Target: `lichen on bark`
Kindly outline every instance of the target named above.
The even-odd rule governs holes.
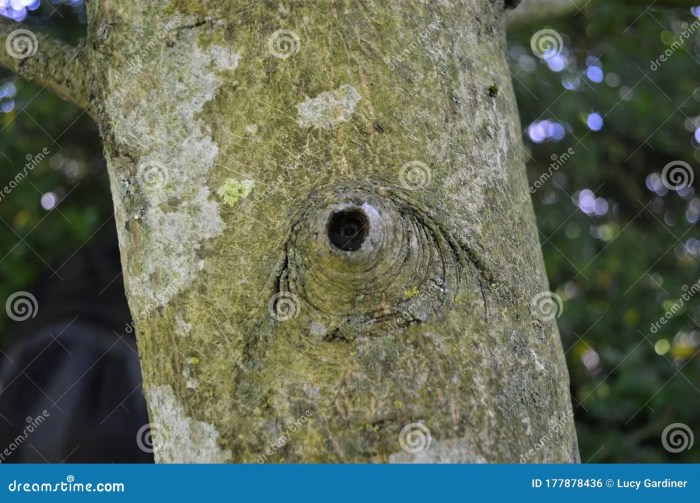
[[[211,426],[218,452],[228,461],[517,462],[546,435],[551,439],[529,461],[572,461],[578,458],[563,356],[555,322],[536,321],[531,312],[531,296],[548,289],[531,206],[521,195],[526,192],[519,125],[505,58],[502,3],[483,0],[444,2],[334,2],[321,9],[316,2],[217,2],[114,0],[90,6],[91,65],[97,69],[97,113],[109,166],[129,301],[137,322],[146,390],[168,390],[168,409],[183,409],[171,419],[162,400],[149,400],[152,415],[167,430],[180,431],[183,419]],[[358,247],[334,244],[329,234],[332,218],[345,210],[369,227]],[[416,422],[428,429],[434,442],[421,452],[402,451],[401,430]],[[254,182],[254,189],[231,204],[219,204],[221,186],[236,189],[229,180]],[[270,51],[270,38],[282,32],[299,45],[283,57]],[[563,427],[552,433],[551,419],[561,412],[569,417]],[[187,453],[186,439],[180,434],[169,437]],[[167,449],[159,461],[182,460]]]

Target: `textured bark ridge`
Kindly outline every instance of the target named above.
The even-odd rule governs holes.
[[[108,160],[128,297],[135,318],[152,423],[163,443],[155,448],[158,461],[370,462],[439,461],[463,462],[574,461],[578,459],[565,364],[555,321],[539,321],[532,311],[532,297],[548,290],[521,157],[520,131],[505,55],[503,3],[484,0],[445,2],[293,2],[109,1],[90,4],[90,34],[87,47],[96,81],[95,106]]]

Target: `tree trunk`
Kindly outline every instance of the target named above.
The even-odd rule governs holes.
[[[521,130],[505,57],[504,6],[502,1],[396,2],[369,0],[340,2],[160,1],[105,0],[89,4],[89,34],[86,49],[91,109],[100,126],[109,169],[128,299],[135,320],[156,457],[159,462],[578,462],[565,361],[553,312],[541,255],[522,157]]]

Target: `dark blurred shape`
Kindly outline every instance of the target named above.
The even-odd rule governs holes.
[[[46,272],[33,291],[39,307],[37,316],[13,326],[0,367],[0,462],[153,462],[152,453],[138,447],[136,436],[148,421],[145,402],[141,388],[142,379],[135,341],[132,335],[125,335],[125,329],[131,320],[124,292],[116,237],[110,225],[110,230],[92,238],[91,243],[70,257],[54,273]]]

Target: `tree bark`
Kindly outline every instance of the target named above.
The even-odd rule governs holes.
[[[378,0],[327,2],[105,0],[89,3],[89,34],[86,47],[92,107],[100,127],[111,181],[127,294],[136,325],[156,457],[161,462],[578,462],[565,361],[554,316],[536,302],[549,292],[522,159],[521,129],[505,57],[505,13],[503,1],[389,2]]]
[[[20,76],[41,86],[67,101],[85,110],[88,114],[93,115],[88,99],[88,89],[87,74],[84,67],[87,58],[83,46],[73,47],[27,27],[16,23],[0,16],[0,65],[16,73]]]

